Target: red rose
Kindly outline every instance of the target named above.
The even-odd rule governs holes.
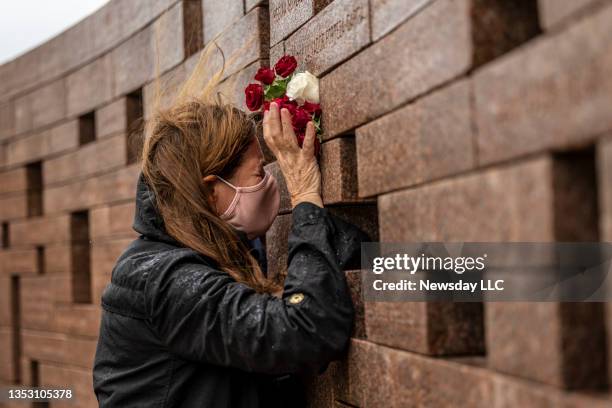
[[[291,102],[287,96],[283,96],[282,98],[276,98],[272,101],[268,102],[268,101],[264,102],[264,110],[269,110],[270,103],[273,102],[277,103],[280,112],[280,109],[284,108],[288,109],[292,116],[295,112],[297,108],[297,102],[293,101],[292,100]]]
[[[262,106],[264,99],[264,94],[263,87],[259,84],[249,84],[245,90],[246,100],[246,104],[249,110],[253,111],[257,111]]]
[[[302,106],[302,110],[303,109],[310,114],[314,116],[322,114],[321,113],[321,109],[320,104],[315,103],[311,103],[307,101],[305,101]]]
[[[256,80],[260,81],[264,84],[268,85],[272,84],[275,78],[275,74],[274,70],[266,67],[261,67],[257,72],[254,78]]]
[[[292,116],[292,122],[295,132],[303,132],[305,129],[307,124],[311,119],[311,115],[301,107],[298,107],[295,112]]]
[[[286,55],[279,59],[274,68],[276,73],[282,77],[285,78],[292,74],[297,67],[297,61],[295,57]]]

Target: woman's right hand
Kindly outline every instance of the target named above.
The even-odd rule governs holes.
[[[290,193],[292,208],[301,202],[307,201],[323,207],[321,195],[321,173],[316,159],[314,155],[314,143],[316,134],[313,122],[308,123],[302,148],[299,147],[293,128],[291,114],[285,107],[279,111],[278,105],[273,101],[269,110],[264,112],[263,127],[263,134],[265,142],[275,156],[286,181],[287,188]]]

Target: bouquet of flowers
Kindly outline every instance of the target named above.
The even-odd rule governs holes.
[[[294,72],[298,65],[295,56],[285,55],[279,59],[273,68],[261,67],[253,78],[261,83],[251,83],[245,88],[246,104],[250,111],[268,110],[271,102],[276,102],[280,108],[287,108],[292,116],[292,125],[297,138],[298,144],[301,148],[304,140],[307,123],[312,120],[316,128],[315,149],[315,155],[319,155],[322,131],[320,124],[322,112],[319,103],[319,89],[318,78],[307,71],[298,73]]]

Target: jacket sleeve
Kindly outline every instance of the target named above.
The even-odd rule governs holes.
[[[225,273],[192,260],[182,259],[165,268],[151,284],[147,284],[145,299],[149,313],[149,324],[172,353],[184,359],[238,368],[247,371],[271,374],[316,373],[341,354],[350,336],[354,312],[338,252],[334,246],[335,236],[344,234],[342,253],[359,253],[359,231],[354,227],[338,223],[325,209],[304,201],[293,209],[293,222],[289,237],[288,272],[285,282],[282,299],[268,294],[259,294],[249,287],[235,281]]]

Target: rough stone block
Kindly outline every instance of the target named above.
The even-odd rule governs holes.
[[[132,238],[123,238],[94,243],[91,248],[91,266],[92,304],[100,304],[102,292],[111,280],[112,270],[116,263],[117,259],[132,241]]]
[[[268,59],[269,55],[269,20],[267,8],[261,7],[257,7],[241,18],[232,25],[219,36],[216,41],[225,56],[225,67],[223,76],[228,77],[260,59]],[[212,69],[219,69],[222,65],[221,55],[218,52],[213,54],[213,58],[211,62]]]
[[[287,189],[286,183],[283,175],[277,162],[275,161],[265,166],[265,169],[271,173],[275,178],[279,187],[280,197],[281,197],[279,210],[279,214],[283,214],[291,212],[291,202],[290,195]]]
[[[90,217],[91,236],[93,240],[98,239],[105,239],[120,236],[135,236],[136,234],[132,228],[132,224],[134,219],[135,205],[133,201],[125,203],[101,207],[91,210]]]
[[[55,304],[54,327],[56,331],[64,333],[69,333],[76,336],[82,336],[86,337],[97,338],[99,331],[99,326],[101,315],[101,309],[99,305],[75,304],[70,305],[62,304]]]
[[[4,221],[9,220],[13,220],[17,219],[24,218],[28,215],[28,193],[17,193],[6,196],[0,196],[0,220]]]
[[[468,354],[475,355],[484,353],[484,340],[483,309],[482,304],[476,303],[412,302],[365,302],[365,327],[368,340],[393,347],[429,355],[455,355]]]
[[[140,87],[153,77],[155,72],[155,62],[154,51],[151,46],[154,42],[151,29],[147,28],[137,33],[112,51],[112,58],[115,74],[115,94],[120,95],[128,93]]]
[[[356,133],[359,192],[359,196],[370,196],[413,185],[462,172],[475,166],[473,147],[474,137],[472,127],[470,105],[470,82],[460,81],[357,129]]]
[[[27,135],[19,139],[13,140],[6,145],[6,164],[11,166],[36,161],[52,155],[66,151],[79,146],[79,125],[78,120],[72,120],[43,131]]]
[[[65,118],[66,114],[66,92],[64,79],[62,78],[29,93],[16,99],[14,108],[15,116],[15,129],[16,133],[21,133],[36,129],[41,127],[58,121]]]
[[[63,365],[68,365],[86,368],[90,368],[94,359],[96,344],[96,340],[68,336],[67,334],[41,332],[32,330],[25,330],[22,334],[23,354],[29,358],[34,360],[50,362]]]
[[[322,144],[322,149],[319,163],[321,171],[322,185],[322,196],[324,204],[338,204],[362,201],[357,196],[357,187],[358,183],[357,170],[357,161],[355,143],[355,138],[343,137],[326,142]]]
[[[162,15],[152,24],[129,39],[113,50],[112,57],[115,73],[115,95],[119,96],[133,91],[142,86],[155,76],[156,68],[159,68],[159,74],[163,73],[180,63],[185,57],[184,49],[183,14],[183,5],[179,2]]]
[[[551,205],[553,197],[552,187],[549,182],[551,178],[552,161],[546,157],[540,157],[518,164],[510,165],[445,181],[437,182],[422,187],[381,195],[378,199],[381,242],[413,242],[472,241],[476,242],[489,241],[549,241],[553,234],[554,222]]]
[[[350,271],[346,271],[345,274],[354,308],[355,314],[353,330],[351,337],[358,338],[362,338],[366,337],[365,325],[364,306],[362,295],[361,282],[361,270],[352,270]]]
[[[111,52],[97,59],[73,73],[67,76],[66,83],[67,115],[74,116],[90,111],[112,99],[114,93],[113,86],[113,65],[111,59]]]
[[[204,42],[208,43],[212,40],[225,29],[234,23],[244,15],[244,4],[243,0],[230,0],[222,2],[211,0],[202,0],[202,5],[204,38]]]
[[[485,164],[509,159],[552,148],[560,148],[587,143],[594,137],[612,129],[612,106],[609,102],[609,96],[612,92],[612,78],[608,73],[612,66],[609,49],[612,42],[612,5],[597,14],[582,20],[562,31],[544,37],[507,56],[484,67],[475,74],[474,80],[476,115],[478,131],[477,141],[479,162]]]
[[[14,274],[39,274],[40,266],[41,261],[38,254],[37,250],[33,249],[17,249],[7,248],[0,251],[0,274],[4,274],[7,276]]]
[[[372,28],[372,35],[374,42],[391,31],[396,27],[419,12],[425,7],[432,3],[432,0],[371,0]]]
[[[108,204],[119,201],[122,201],[135,198],[136,184],[140,171],[140,165],[132,165],[112,172],[93,177],[85,180],[76,181],[68,184],[51,187],[45,190],[45,194],[43,198],[43,204],[45,213],[51,214],[55,212],[79,210],[97,205]]]
[[[286,53],[297,57],[300,64],[299,70],[305,69],[318,76],[362,49],[370,42],[368,0],[336,0],[309,21],[285,41]],[[272,59],[273,64],[276,59]]]
[[[21,293],[28,295],[26,296],[20,296],[21,327],[25,329],[52,330],[53,310],[54,299],[53,298],[54,292],[48,288],[53,287],[53,278],[46,276],[38,276],[34,277],[26,276],[22,276],[20,280]]]
[[[608,0],[575,0],[569,1],[547,0],[539,0],[540,21],[543,27],[547,29],[553,28],[561,23],[565,22],[572,18],[578,18],[582,14],[589,11],[590,8],[606,2]]]
[[[13,136],[15,132],[15,126],[14,122],[15,118],[14,109],[14,105],[12,101],[8,101],[0,104],[0,141],[5,140]]]
[[[270,228],[266,233],[266,237],[265,241],[266,247],[266,255],[268,267],[267,274],[268,278],[274,278],[283,280],[287,273],[288,251],[288,238],[292,225],[292,213],[278,215]]]
[[[270,65],[273,65],[272,66],[286,53],[285,48],[285,43],[286,42],[282,41],[275,45],[270,48],[270,55],[269,57],[270,61]]]
[[[12,383],[18,380],[15,375],[15,361],[14,357],[15,345],[15,338],[13,329],[10,327],[0,327],[0,349],[3,351],[0,355],[0,381],[7,383]]]
[[[62,366],[54,364],[48,364],[44,363],[39,364],[41,384],[52,386],[59,388],[69,383],[73,389],[75,401],[79,401],[79,405],[85,407],[92,407],[98,404],[95,394],[92,391],[92,372],[91,368],[83,369],[79,369],[68,366]]]
[[[61,215],[57,216],[49,216],[39,217],[16,221],[12,222],[10,232],[11,245],[15,246],[20,245],[43,245],[55,243],[69,242],[73,241],[70,215]],[[84,238],[83,237],[76,235],[80,238]]]
[[[270,45],[274,45],[289,35],[312,17],[324,7],[332,1],[330,0],[269,0],[270,18]]]
[[[434,3],[395,31],[323,77],[320,84],[325,138],[330,138],[359,126],[410,100],[434,87],[463,73],[470,67],[472,51],[470,32],[469,3],[465,0],[457,1],[442,0]],[[368,72],[375,73],[375,79],[370,75],[364,75],[364,67],[368,67]],[[351,100],[351,109],[347,110],[345,104],[347,100]],[[412,38],[419,38],[421,41],[408,41]]]
[[[88,267],[88,258],[90,249],[88,241],[79,243],[73,242],[69,244],[60,244],[46,245],[44,248],[44,270],[46,274],[62,274],[71,273],[76,270]]]
[[[28,167],[25,166],[1,172],[0,173],[0,194],[4,195],[8,193],[22,192],[28,190],[29,186],[28,179]]]
[[[96,138],[100,139],[121,133],[128,134],[133,131],[135,126],[143,116],[143,108],[142,93],[137,92],[124,97],[121,97],[107,105],[97,110],[95,114]]]
[[[43,162],[44,185],[48,186],[68,181],[74,179],[78,179],[91,176],[98,173],[111,170],[127,164],[127,142],[125,134],[120,134],[115,136],[92,142],[85,145],[79,149],[70,153]]]
[[[268,0],[245,0],[245,12],[249,13],[248,12],[255,7],[262,6],[266,6],[268,2]]]

